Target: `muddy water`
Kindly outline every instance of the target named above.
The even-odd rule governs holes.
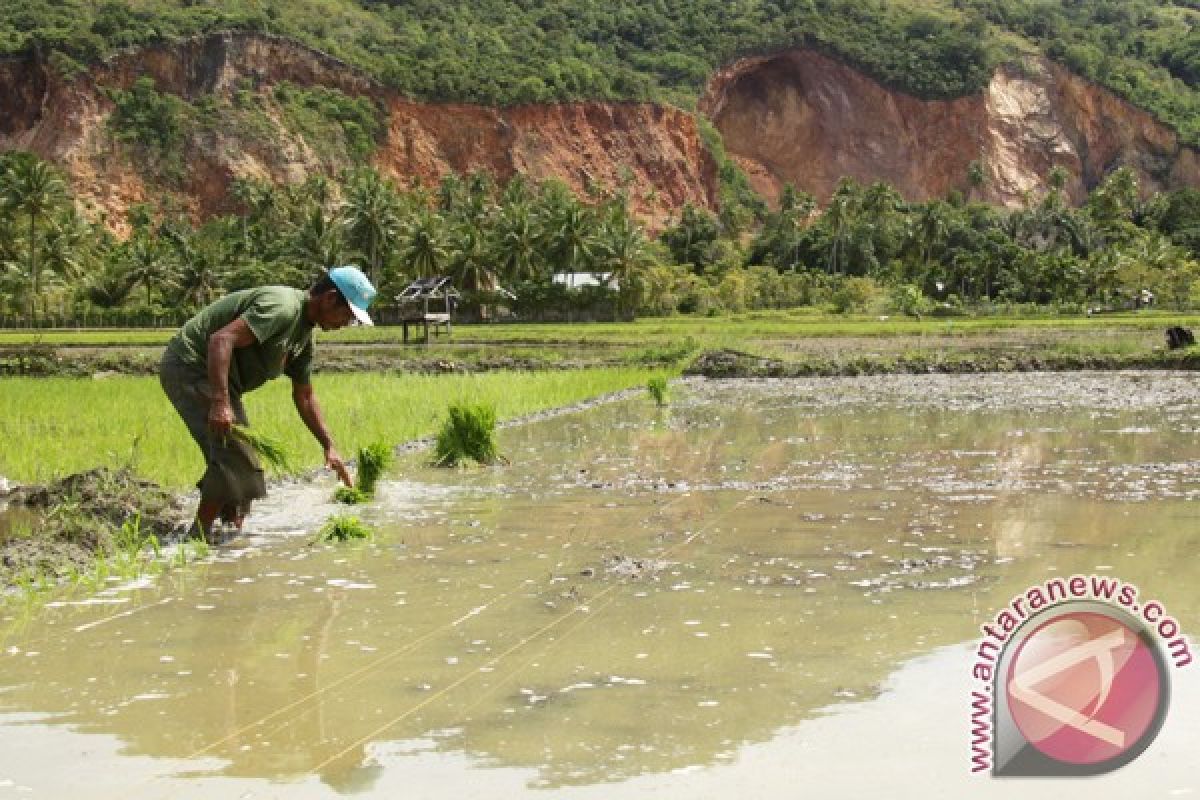
[[[797,796],[802,787],[835,796],[960,797],[966,793],[1033,796],[1175,796],[1200,790],[1191,770],[1200,724],[1188,718],[1200,694],[1192,669],[1175,672],[1173,711],[1152,750],[1116,774],[1088,781],[1007,783],[969,777],[966,699],[977,627],[1028,585],[1075,572],[1117,575],[1159,599],[1192,633],[1200,626],[1197,500],[1200,495],[1200,416],[1189,375],[947,376],[687,384],[665,411],[638,397],[503,432],[509,468],[460,472],[436,471],[409,457],[364,516],[380,530],[372,543],[312,547],[303,531],[329,513],[323,486],[281,490],[253,521],[257,534],[223,549],[215,561],[148,586],[114,587],[99,597],[8,618],[0,658],[0,796],[78,797],[573,796]]]

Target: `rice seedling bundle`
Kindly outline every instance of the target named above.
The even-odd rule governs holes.
[[[668,387],[666,378],[661,376],[656,376],[649,379],[647,385],[647,389],[655,401],[657,406],[662,407],[667,404]]]
[[[373,537],[372,531],[355,516],[345,515],[337,515],[330,518],[321,529],[318,535],[318,540],[323,542],[344,541],[355,539],[365,539]]]
[[[287,450],[280,441],[270,436],[254,431],[246,426],[234,425],[231,429],[231,434],[243,441],[252,449],[275,471],[282,474],[290,473],[293,471]]]
[[[359,449],[357,458],[358,464],[358,471],[354,487],[339,486],[335,492],[335,501],[346,504],[357,504],[365,502],[373,496],[378,481],[393,461],[393,452],[386,443],[378,442]]]
[[[436,438],[434,464],[438,466],[456,466],[471,460],[487,466],[500,460],[495,436],[496,416],[493,405],[457,403],[449,407],[447,417]]]

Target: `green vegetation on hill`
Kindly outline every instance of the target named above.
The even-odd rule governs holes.
[[[1200,141],[1200,28],[1194,3],[1153,0],[1104,0],[1084,3],[1059,0],[662,0],[646,3],[555,0],[533,3],[522,0],[261,0],[252,4],[230,0],[31,0],[0,6],[0,55],[43,51],[66,71],[128,47],[225,28],[289,36],[355,64],[394,88],[418,98],[506,104],[579,99],[659,99],[690,107],[713,68],[737,56],[805,44],[835,53],[892,86],[923,97],[951,97],[980,89],[998,61],[1038,48],[1165,119],[1193,143]]]

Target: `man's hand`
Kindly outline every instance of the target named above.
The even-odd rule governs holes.
[[[235,422],[235,417],[229,399],[220,397],[214,397],[210,404],[208,419],[208,426],[214,433],[223,440],[229,433]]]
[[[353,482],[348,469],[340,455],[334,447],[330,446],[324,452],[326,466],[335,472],[346,487],[353,488]]]

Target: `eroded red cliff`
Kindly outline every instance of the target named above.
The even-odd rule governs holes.
[[[236,208],[229,190],[234,179],[241,176],[294,183],[313,173],[329,173],[346,166],[321,154],[319,145],[291,128],[269,101],[269,88],[285,81],[295,85],[336,88],[347,95],[372,97],[386,112],[386,131],[373,157],[376,166],[403,184],[436,182],[444,173],[487,169],[503,180],[519,172],[535,180],[559,178],[582,196],[591,191],[626,187],[634,211],[653,227],[660,227],[686,202],[713,208],[717,194],[716,166],[700,141],[693,116],[677,109],[649,104],[580,103],[499,109],[472,105],[415,103],[388,91],[351,66],[287,40],[260,35],[223,34],[121,54],[74,80],[65,80],[32,60],[0,62],[0,94],[6,112],[0,122],[0,149],[26,149],[63,166],[83,206],[120,232],[128,206],[167,193],[198,218]],[[173,187],[165,187],[138,164],[134,150],[114,137],[107,123],[114,108],[104,89],[128,89],[141,76],[153,77],[158,90],[190,100],[248,90],[262,106],[259,131],[242,131],[234,124],[189,133],[184,143],[184,171]]]
[[[925,101],[888,88],[846,65],[815,52],[801,50],[737,61],[713,76],[700,106],[722,132],[728,152],[738,160],[760,192],[773,199],[787,182],[826,200],[844,175],[860,182],[888,181],[910,200],[923,200],[955,190],[1003,205],[1019,205],[1027,193],[1042,190],[1052,167],[1063,166],[1070,177],[1066,189],[1078,201],[1108,173],[1121,166],[1133,167],[1146,191],[1200,184],[1196,150],[1182,145],[1171,129],[1111,93],[1049,62],[1035,61],[1018,68],[1000,68],[983,93],[946,101]],[[973,161],[982,166],[982,185],[969,178]]]

